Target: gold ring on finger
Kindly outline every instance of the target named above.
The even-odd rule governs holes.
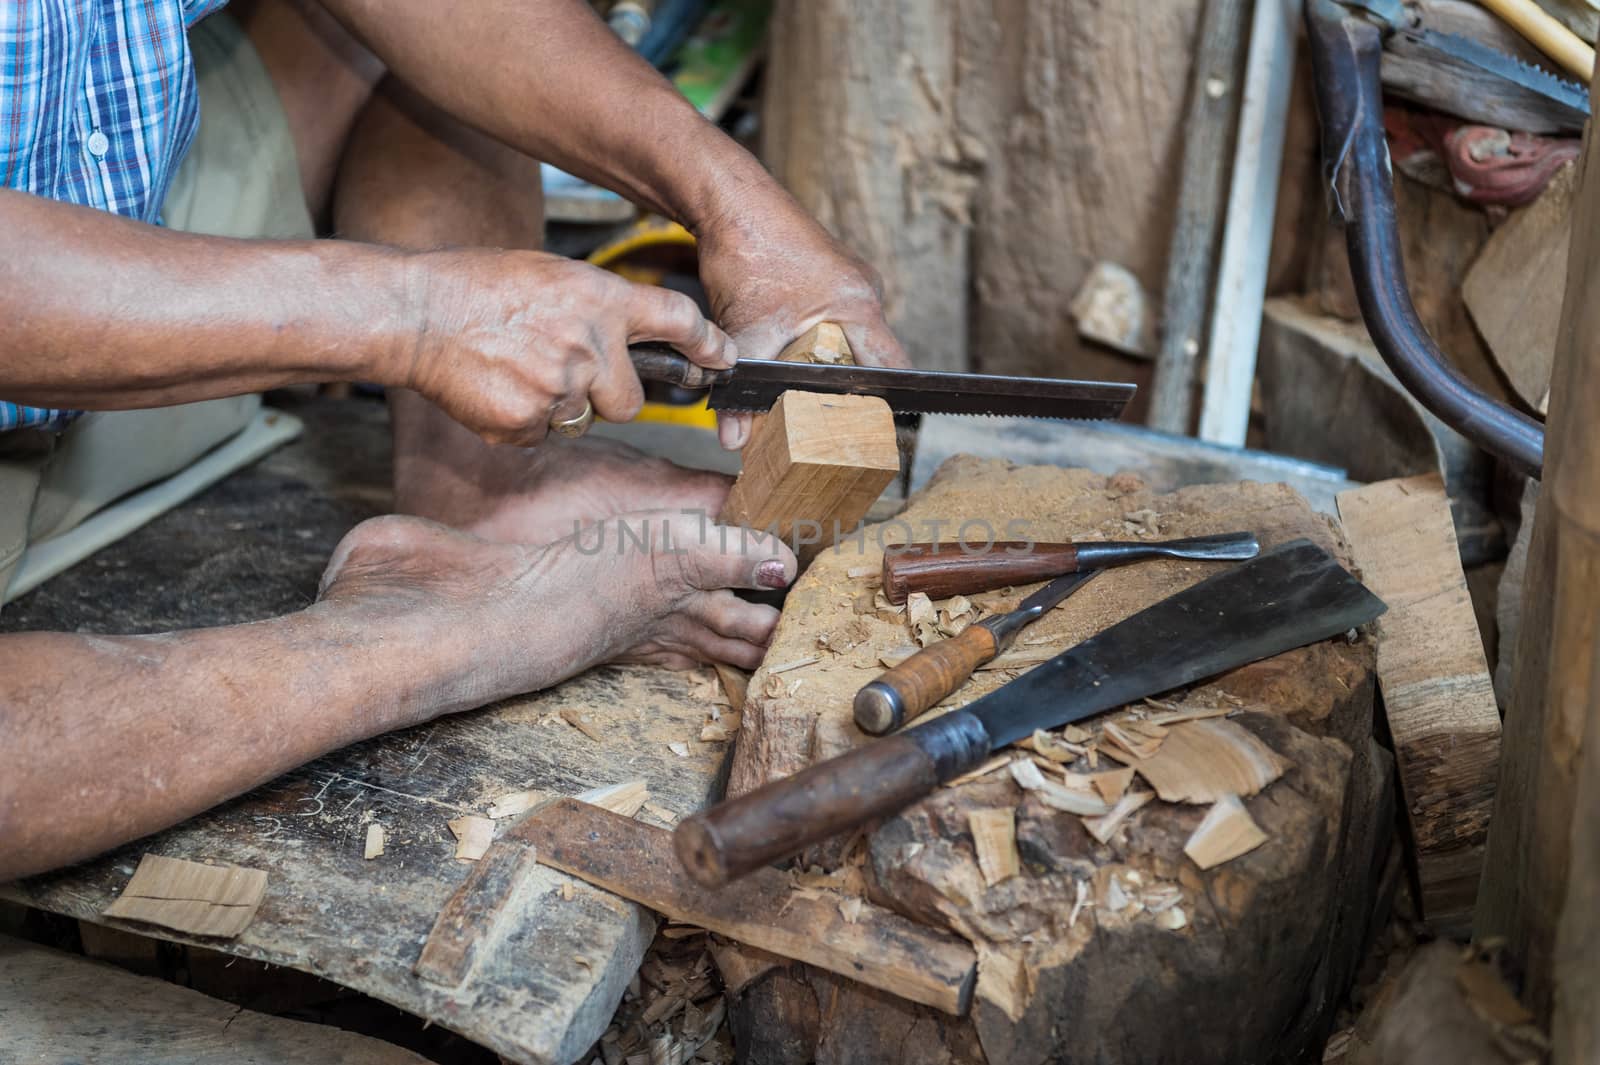
[[[563,419],[552,419],[550,423],[550,430],[560,435],[568,437],[579,437],[585,434],[594,421],[594,413],[592,403],[586,400],[582,412],[573,418]]]

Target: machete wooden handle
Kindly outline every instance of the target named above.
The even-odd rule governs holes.
[[[976,669],[999,653],[998,642],[993,632],[984,625],[973,624],[952,638],[934,643],[920,650],[860,689],[854,699],[854,719],[862,730],[873,735],[882,735],[900,728],[946,698],[968,680]]]
[[[934,599],[982,592],[1011,585],[1032,583],[1073,572],[1077,569],[1077,546],[1070,543],[995,542],[982,551],[973,551],[959,543],[913,544],[884,551],[881,587],[890,603],[903,604],[912,592],[921,592]]]
[[[956,710],[910,730],[882,739],[769,784],[686,819],[674,831],[674,850],[688,874],[706,887],[719,887],[751,871],[872,820],[893,813],[931,792],[936,786],[980,764],[991,752],[988,734],[972,714]]]

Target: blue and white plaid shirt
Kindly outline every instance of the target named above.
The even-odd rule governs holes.
[[[170,181],[197,130],[199,112],[194,68],[186,36],[187,27],[226,4],[226,0],[0,0],[0,185],[157,224]],[[76,414],[0,402],[0,431],[24,427],[62,428]]]

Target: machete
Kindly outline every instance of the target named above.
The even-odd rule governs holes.
[[[786,390],[880,397],[896,414],[924,413],[1013,416],[1056,419],[1116,419],[1137,392],[1134,384],[909,370],[867,366],[741,359],[731,369],[715,370],[698,366],[664,344],[637,344],[628,350],[640,380],[664,382],[693,390],[710,388],[708,407],[716,411],[766,412]]]
[[[764,786],[685,820],[675,831],[675,849],[681,863],[698,882],[713,888],[822,840],[899,810],[979,765],[993,753],[1042,729],[1054,728],[1302,646],[1344,633],[1379,616],[1387,607],[1319,546],[1298,539],[1192,586],[1112,626],[991,693],[946,714]]]

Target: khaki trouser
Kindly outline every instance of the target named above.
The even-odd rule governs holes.
[[[240,431],[260,407],[260,396],[250,395],[166,408],[86,413],[61,435],[32,430],[0,434],[0,600],[25,549],[68,531],[116,499],[178,472]],[[163,207],[164,222],[175,230],[230,237],[309,238],[315,234],[300,184],[296,154],[282,106],[258,55],[235,21],[221,13],[201,21],[188,34],[198,76],[201,121],[195,140],[175,176]]]

